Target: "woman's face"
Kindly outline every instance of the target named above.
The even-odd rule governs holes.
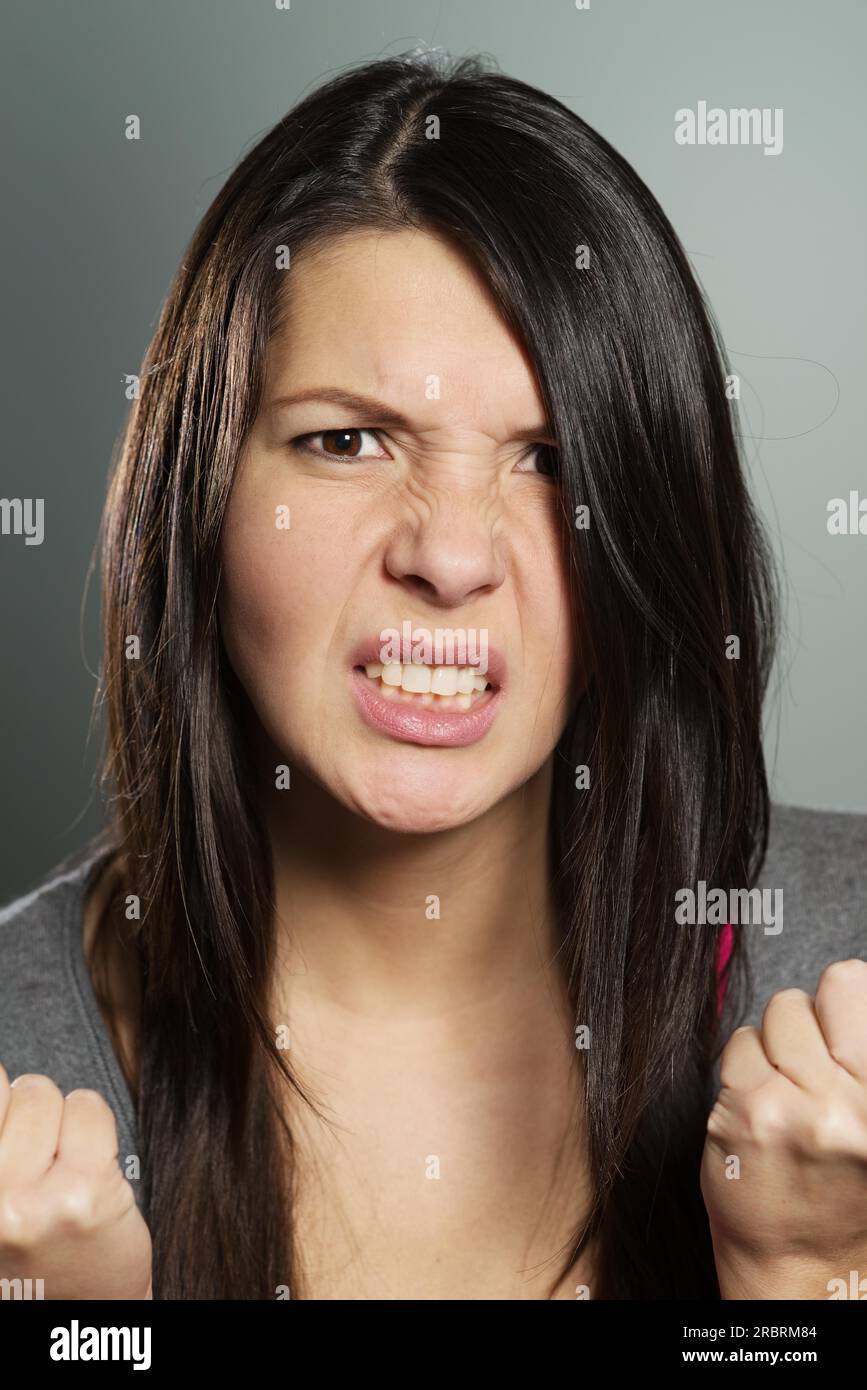
[[[221,629],[230,660],[281,761],[311,777],[348,808],[386,828],[425,833],[470,822],[520,788],[549,759],[578,695],[574,627],[544,410],[527,355],[499,315],[482,279],[459,251],[428,232],[353,232],[296,257],[287,273],[288,317],[282,334],[271,344],[263,405],[239,464],[222,537]]]

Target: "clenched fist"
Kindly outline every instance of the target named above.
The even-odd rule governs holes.
[[[849,1283],[852,1270],[867,1276],[867,963],[854,959],[832,963],[821,975],[814,999],[800,989],[786,989],[772,996],[764,1012],[761,1029],[743,1027],[734,1031],[721,1056],[720,1093],[709,1118],[701,1172],[701,1189],[709,1217],[722,1298],[829,1299],[832,1279]]]
[[[95,1090],[75,1090],[66,1097],[48,1077],[34,1074],[22,1075],[13,1085],[0,1065],[0,1278],[43,1279],[45,1299],[152,1299],[151,1237],[117,1161],[117,1135],[113,1111]]]

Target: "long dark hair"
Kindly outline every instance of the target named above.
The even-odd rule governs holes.
[[[724,889],[752,884],[766,850],[769,808],[760,719],[775,639],[775,571],[743,479],[725,385],[724,353],[683,249],[659,205],[626,161],[560,101],[471,59],[406,55],[358,67],[316,89],[245,156],[205,215],[177,271],[141,372],[141,390],[119,445],[103,521],[104,700],[108,720],[103,780],[110,793],[108,847],[118,888],[100,927],[129,932],[120,903],[131,893],[143,904],[133,937],[143,991],[138,1031],[137,1115],[158,1298],[274,1298],[280,1285],[304,1291],[292,1245],[293,1142],[277,1097],[287,1084],[303,1095],[275,1038],[267,1001],[273,961],[273,878],[240,694],[222,647],[217,612],[220,534],[237,460],[260,403],[267,344],[282,322],[287,274],[278,257],[355,228],[426,228],[468,251],[530,353],[559,449],[560,489],[588,688],[556,751],[550,839],[562,960],[578,1022],[590,1028],[575,1122],[586,1136],[595,1190],[591,1212],[578,1212],[570,1260],[594,1238],[593,1298],[707,1298],[719,1294],[698,1174],[720,1037],[716,1007],[718,931],[675,925],[675,892],[702,879]],[[737,939],[729,964],[729,1006],[748,979]],[[576,790],[575,766],[587,763],[590,787]],[[587,506],[588,528],[573,525],[577,506]]]

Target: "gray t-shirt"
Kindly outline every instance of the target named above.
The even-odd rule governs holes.
[[[65,1094],[76,1088],[96,1089],[113,1108],[117,1127],[119,1164],[132,1183],[137,1201],[141,1204],[143,1165],[137,1148],[135,1106],[115,1055],[94,991],[84,951],[83,912],[87,882],[97,857],[91,854],[73,869],[47,877],[35,890],[0,910],[0,1060],[11,1080],[26,1072],[47,1074]]]
[[[134,1103],[121,1073],[94,993],[83,949],[83,901],[93,856],[72,869],[49,878],[33,892],[0,910],[0,1059],[11,1079],[27,1071],[48,1074],[64,1092],[83,1086],[99,1091],[112,1106],[118,1127],[119,1159],[128,1176],[135,1170],[126,1160],[138,1156]],[[782,931],[768,922],[743,924],[756,987],[741,1022],[759,1025],[767,999],[778,990],[792,985],[813,993],[823,968],[834,960],[856,957],[867,959],[867,814],[819,811],[779,805],[773,807],[768,855],[756,887],[766,890],[772,908],[775,890],[783,890]],[[132,1183],[141,1206],[140,1178]]]

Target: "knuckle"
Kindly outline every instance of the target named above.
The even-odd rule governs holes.
[[[825,967],[820,976],[819,984],[838,983],[861,983],[867,986],[867,961],[857,958],[848,958],[832,962]]]
[[[810,997],[806,991],[797,987],[786,987],[770,996],[763,1012],[762,1023],[763,1028],[767,1027],[770,1021],[774,1020],[778,1014],[787,1012],[802,1007],[804,1001],[808,1001]]]
[[[44,1103],[46,1099],[60,1095],[59,1088],[51,1078],[44,1074],[32,1073],[24,1073],[16,1078],[12,1085],[12,1093],[17,1104],[24,1102],[34,1105],[38,1105]]]
[[[47,1232],[49,1224],[45,1203],[34,1199],[32,1193],[19,1189],[0,1194],[0,1248],[9,1253],[20,1254],[33,1250],[43,1239]]]
[[[57,1216],[59,1224],[67,1228],[73,1228],[80,1231],[93,1229],[97,1222],[97,1193],[89,1180],[76,1175],[69,1178],[57,1200]]]
[[[810,997],[806,991],[798,987],[790,986],[777,991],[770,997],[767,1008],[773,1005],[778,1007],[782,1004],[800,1002]]]
[[[68,1093],[64,1100],[67,1105],[71,1102],[74,1106],[85,1107],[91,1107],[95,1110],[111,1110],[101,1093],[91,1088],[76,1088]]]
[[[13,1192],[0,1193],[0,1247],[7,1251],[20,1252],[28,1248],[32,1238],[32,1224],[18,1194]]]
[[[733,1045],[740,1036],[750,1031],[750,1025],[741,1025],[731,1033],[722,1051],[722,1057],[733,1050]]]
[[[743,1025],[733,1031],[720,1054],[719,1063],[721,1084],[725,1086],[733,1083],[733,1067],[749,1034],[758,1035],[758,1031],[753,1025]]]
[[[713,1137],[721,1137],[726,1131],[726,1123],[725,1114],[722,1107],[719,1102],[716,1102],[709,1113],[706,1126],[706,1133]]]
[[[816,1151],[824,1155],[857,1155],[863,1152],[865,1147],[864,1127],[849,1104],[839,1098],[831,1097],[824,1100],[816,1109],[810,1135],[812,1145]]]
[[[791,1127],[791,1122],[788,1108],[784,1101],[770,1090],[762,1094],[763,1088],[759,1087],[755,1092],[750,1093],[744,1101],[743,1112],[744,1127],[750,1140],[759,1147],[770,1147],[789,1135]]]
[[[737,1049],[738,1045],[743,1041],[746,1035],[757,1031],[752,1025],[742,1025],[732,1032],[722,1050],[721,1059],[727,1056],[731,1057]]]

